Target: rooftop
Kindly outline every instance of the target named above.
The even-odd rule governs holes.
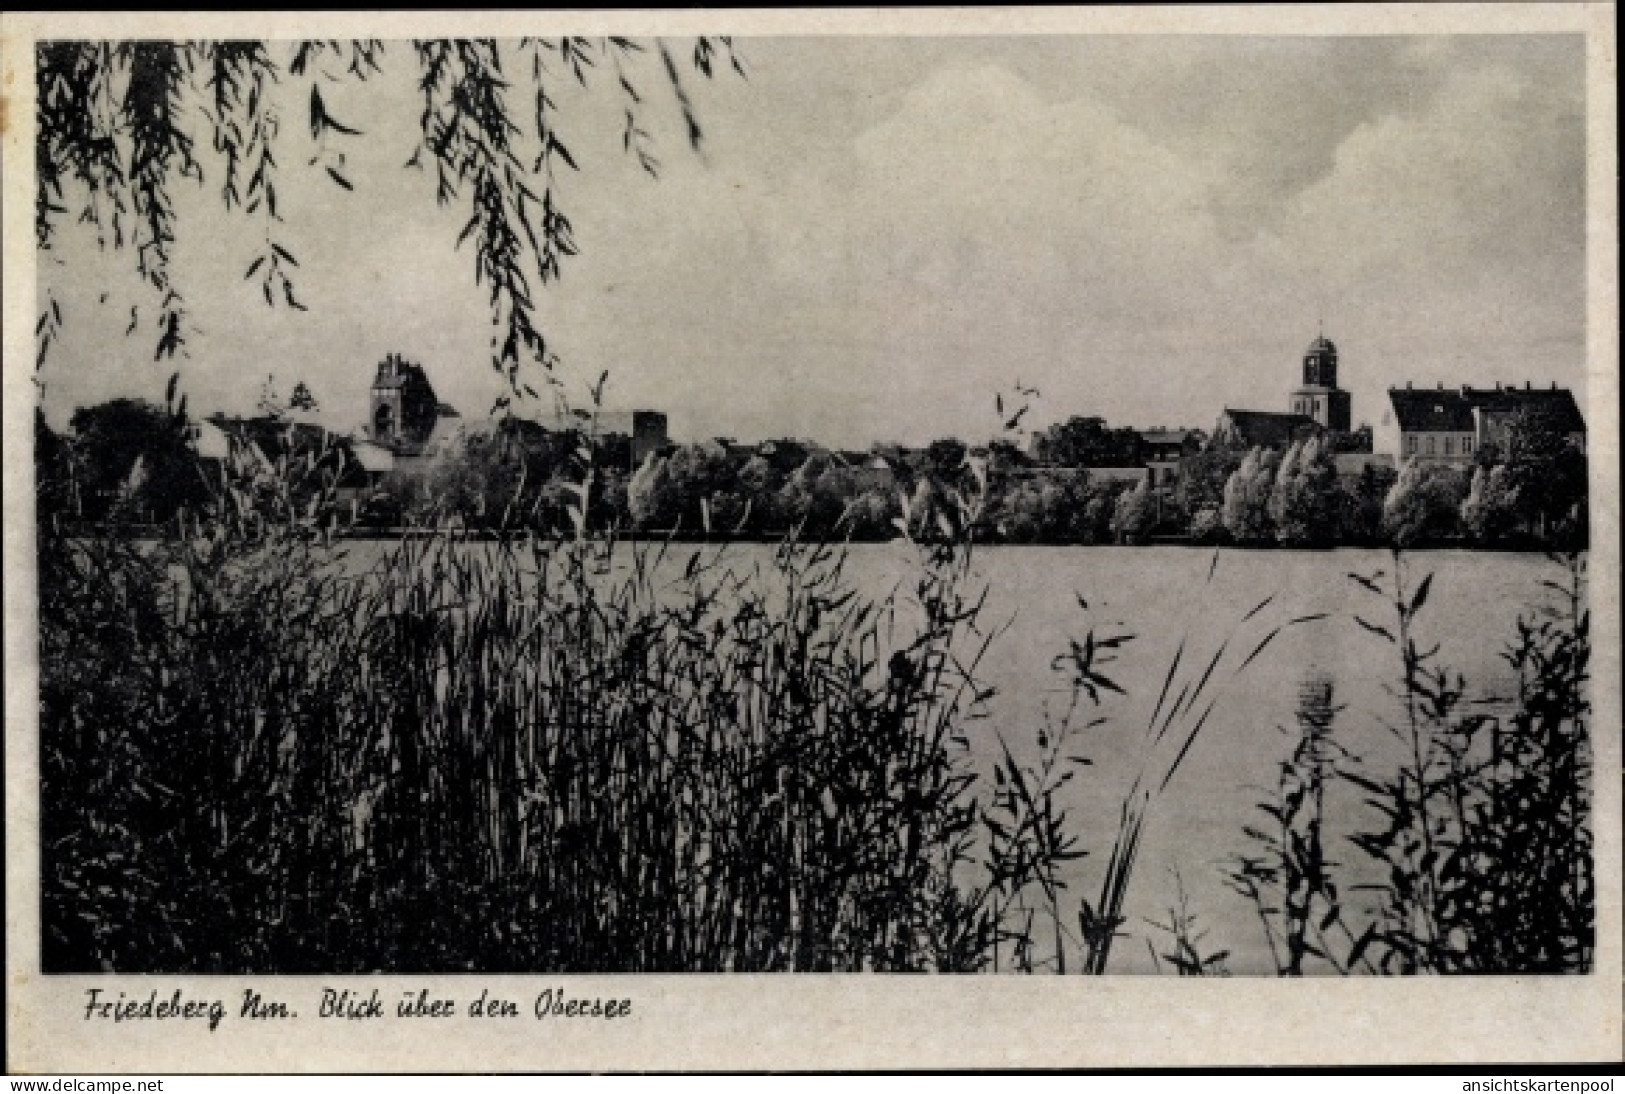
[[[1557,429],[1565,433],[1584,432],[1584,419],[1570,389],[1556,387],[1536,388],[1526,384],[1522,389],[1512,385],[1483,389],[1464,385],[1459,388],[1389,388],[1389,400],[1400,428],[1407,432],[1472,432],[1476,426],[1475,413],[1508,414],[1527,407],[1537,408],[1552,416]]]
[[[1221,417],[1228,420],[1235,434],[1247,445],[1273,447],[1289,444],[1303,434],[1320,432],[1321,427],[1313,418],[1295,413],[1246,410],[1225,408]]]
[[[1138,431],[1140,436],[1145,442],[1155,444],[1182,444],[1195,435],[1195,431],[1184,428],[1175,428],[1155,427]]]

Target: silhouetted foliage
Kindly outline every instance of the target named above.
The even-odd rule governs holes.
[[[1276,970],[1282,976],[1301,976],[1314,963],[1326,962],[1337,972],[1372,969],[1360,943],[1346,917],[1336,875],[1338,864],[1328,856],[1326,797],[1328,789],[1352,759],[1332,735],[1339,710],[1334,700],[1335,682],[1320,675],[1305,681],[1299,698],[1295,739],[1290,756],[1280,763],[1277,786],[1258,806],[1265,820],[1244,830],[1252,847],[1236,856],[1228,871],[1229,885],[1248,899],[1259,916]]]
[[[275,43],[244,41],[45,42],[37,48],[36,238],[39,249],[51,250],[59,222],[68,215],[91,224],[103,246],[129,252],[155,300],[155,357],[176,355],[191,334],[184,290],[170,271],[170,252],[180,230],[171,190],[178,179],[217,184],[223,206],[263,225],[264,247],[245,272],[259,283],[266,305],[305,310],[292,280],[299,263],[281,236],[277,185],[287,164],[306,158],[289,152],[284,123],[298,115],[292,104],[304,104],[315,155],[301,169],[320,170],[340,194],[366,187],[349,176],[343,148],[367,134],[336,116],[327,103],[335,87],[361,84],[393,62],[414,64],[421,98],[420,143],[407,165],[434,172],[439,204],[462,203],[468,216],[457,243],[470,242],[475,280],[489,290],[493,363],[518,392],[535,393],[521,366],[555,364],[538,315],[537,292],[560,275],[562,260],[577,252],[573,226],[560,205],[556,173],[577,168],[576,156],[562,139],[553,93],[566,82],[609,87],[624,103],[623,148],[652,176],[659,168],[652,137],[641,123],[648,106],[639,87],[650,75],[669,86],[684,118],[686,143],[699,149],[703,133],[669,44],[609,38],[427,40],[388,44],[374,40]],[[723,62],[742,75],[743,65],[726,37],[694,41],[691,67],[708,79]],[[40,359],[61,327],[60,307],[49,298],[42,302]]]
[[[1589,673],[1589,613],[1584,605],[1584,563],[1576,557],[1563,559],[1565,580],[1544,582],[1560,603],[1521,620],[1504,657],[1518,675],[1518,693],[1504,717],[1472,709],[1462,675],[1438,664],[1437,647],[1423,643],[1417,625],[1433,585],[1433,574],[1409,585],[1402,560],[1396,553],[1394,574],[1351,575],[1360,586],[1389,602],[1391,619],[1358,622],[1395,650],[1400,662],[1399,718],[1391,725],[1405,756],[1395,772],[1345,770],[1342,777],[1362,791],[1381,824],[1354,835],[1354,844],[1384,868],[1378,913],[1358,945],[1385,972],[1549,973],[1590,971],[1595,946],[1595,888],[1592,856]]]
[[[1382,529],[1395,545],[1406,548],[1434,544],[1454,538],[1460,529],[1460,506],[1469,486],[1460,470],[1445,465],[1426,463],[1413,457],[1402,466],[1394,483],[1383,500]]]
[[[1522,407],[1510,420],[1506,434],[1506,485],[1512,496],[1512,505],[1527,531],[1565,546],[1583,546],[1587,533],[1588,472],[1586,455],[1562,431],[1550,408],[1535,405]]]
[[[122,519],[144,522],[167,521],[184,507],[197,505],[208,493],[201,469],[190,448],[189,421],[182,407],[163,408],[140,400],[119,399],[76,411],[70,422],[70,452],[57,451],[54,465],[39,467],[42,479],[67,469],[71,475],[76,517],[94,521]]]
[[[1102,417],[1073,417],[1066,422],[1055,425],[1037,436],[1035,454],[1039,462],[1068,467],[1130,467],[1143,465],[1142,441],[1137,431],[1131,428],[1110,428]]]

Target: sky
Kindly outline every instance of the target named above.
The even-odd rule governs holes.
[[[993,435],[996,397],[1019,384],[1041,392],[1025,425],[1096,414],[1117,425],[1211,427],[1224,407],[1284,410],[1306,346],[1321,330],[1337,344],[1356,422],[1380,422],[1387,386],[1508,382],[1583,386],[1585,341],[1584,54],[1580,36],[761,38],[737,40],[748,74],[686,81],[706,135],[699,154],[689,150],[669,87],[655,66],[636,73],[663,170],[652,180],[621,150],[622,97],[612,81],[555,88],[562,133],[582,170],[557,179],[581,252],[537,301],[571,393],[608,371],[607,405],[666,411],[674,438],[805,436],[845,446]],[[118,394],[158,399],[176,368],[194,408],[250,411],[269,375],[283,394],[304,380],[335,429],[362,423],[376,361],[392,351],[424,364],[442,399],[469,415],[486,414],[503,384],[490,367],[490,316],[469,249],[454,247],[467,212],[435,206],[432,177],[402,167],[418,141],[412,52],[391,42],[380,77],[322,82],[329,112],[364,133],[317,148],[305,123],[311,77],[284,80],[277,154],[285,221],[275,237],[297,256],[296,289],[308,312],[268,307],[244,272],[265,241],[264,221],[221,209],[217,163],[204,156],[205,185],[179,184],[174,276],[196,324],[184,360],[155,362],[149,324],[126,337],[132,306],[155,315],[128,253],[98,250],[88,230],[69,227],[39,262],[40,286],[62,302],[65,328],[40,374],[49,418]],[[342,153],[354,191],[340,190],[309,160]]]

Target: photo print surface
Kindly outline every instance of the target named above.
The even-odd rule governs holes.
[[[146,984],[301,983],[369,999],[370,978],[521,977],[524,1016],[541,988],[638,973],[605,999],[695,973],[779,974],[948,974],[953,984],[1088,977],[1133,981],[1595,976],[1616,870],[1599,862],[1599,664],[1617,665],[1615,603],[1599,633],[1596,543],[1618,517],[1595,509],[1618,378],[1596,373],[1586,33],[1002,33],[981,24],[958,32],[296,36],[40,34],[32,44],[34,174],[7,187],[31,204],[32,337],[6,368],[27,383],[30,497],[35,598],[36,965],[44,980],[142,1001]]]

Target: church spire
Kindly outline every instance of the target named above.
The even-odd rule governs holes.
[[[1334,343],[1325,336],[1323,318],[1317,322],[1318,334],[1302,356],[1302,386],[1293,391],[1290,400],[1291,411],[1315,419],[1321,426],[1336,431],[1347,432],[1351,413],[1351,396],[1338,386],[1338,352]]]

